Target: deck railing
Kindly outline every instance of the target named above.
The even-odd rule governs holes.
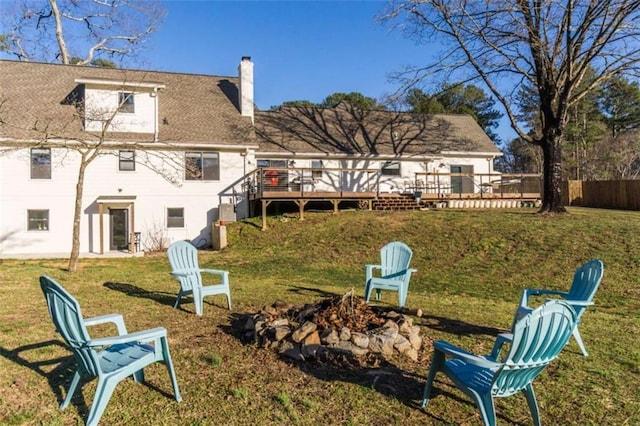
[[[280,193],[285,198],[289,193],[292,197],[326,193],[352,194],[363,193],[377,193],[379,185],[379,169],[324,168],[320,169],[308,168],[293,168],[269,167],[267,168],[259,168],[245,176],[244,190],[255,198],[261,198],[266,194]]]
[[[241,189],[253,199],[273,197],[289,198],[318,196],[322,194],[333,194],[337,197],[357,197],[358,195],[376,197],[387,194],[409,194],[429,200],[476,198],[508,198],[539,199],[542,191],[542,177],[538,174],[463,173],[415,173],[412,180],[405,177],[381,174],[379,169],[318,168],[269,167],[256,169],[245,176]]]
[[[444,199],[467,198],[515,198],[536,199],[541,197],[542,191],[542,176],[538,174],[467,173],[435,173],[416,173],[412,186],[413,191],[421,194],[423,198],[437,198]]]

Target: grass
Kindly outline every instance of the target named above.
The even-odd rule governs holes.
[[[495,335],[508,327],[523,287],[567,289],[576,266],[596,256],[606,264],[603,282],[580,327],[590,357],[583,357],[574,341],[534,383],[544,424],[640,424],[640,403],[636,394],[640,386],[640,213],[571,208],[569,216],[539,216],[532,210],[377,212],[306,213],[302,223],[294,217],[270,217],[267,231],[261,231],[259,219],[227,225],[229,246],[221,252],[200,251],[200,266],[229,269],[234,310],[229,313],[224,296],[206,298],[203,317],[195,316],[192,302],[172,309],[177,289],[164,254],[122,259],[83,259],[77,273],[67,273],[65,259],[0,260],[2,307],[0,314],[0,424],[75,424],[85,419],[95,391],[95,381],[87,382],[65,411],[57,409],[75,368],[72,358],[53,329],[37,279],[44,273],[59,281],[80,301],[85,317],[114,312],[123,313],[130,332],[160,326],[166,328],[184,402],[173,401],[166,369],[158,364],[146,369],[147,387],[128,380],[119,384],[103,416],[103,424],[267,425],[290,424],[373,425],[480,424],[475,405],[440,375],[436,378],[434,395],[426,411],[419,408],[425,376],[430,363],[431,347],[426,344],[417,362],[396,358],[376,369],[332,368],[319,364],[295,365],[266,350],[242,343],[230,325],[239,317],[280,299],[299,305],[351,290],[363,292],[364,263],[377,263],[378,249],[388,241],[402,240],[415,250],[412,265],[420,271],[412,277],[407,307],[423,309],[424,317],[415,320],[428,340],[445,339],[477,354],[489,353]],[[531,417],[523,395],[496,400],[499,424],[532,424]],[[384,292],[382,304],[395,304],[395,295]],[[95,335],[113,333],[114,329],[95,329]]]

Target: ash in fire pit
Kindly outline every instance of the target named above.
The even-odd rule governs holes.
[[[353,290],[343,296],[338,296],[299,308],[283,302],[276,302],[270,306],[265,306],[260,312],[250,315],[244,325],[245,337],[256,342],[259,346],[276,350],[282,355],[295,360],[329,360],[335,357],[345,355],[358,359],[363,363],[371,356],[392,357],[396,352],[414,361],[418,361],[418,353],[423,343],[419,326],[413,325],[413,319],[404,313],[383,310],[369,305],[362,298],[355,296]],[[421,316],[421,311],[416,311],[414,315]]]

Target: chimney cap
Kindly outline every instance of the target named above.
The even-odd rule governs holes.
[[[249,56],[242,56],[242,61],[250,61],[251,59],[251,57]]]

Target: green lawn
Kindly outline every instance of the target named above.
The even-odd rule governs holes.
[[[170,275],[166,254],[137,258],[81,260],[78,273],[66,272],[67,260],[0,260],[1,309],[0,323],[0,424],[83,424],[95,391],[95,381],[88,382],[65,411],[57,410],[75,367],[72,359],[53,329],[38,282],[39,275],[50,274],[78,298],[86,317],[115,312],[123,314],[130,332],[160,326],[167,328],[176,371],[184,400],[178,404],[173,398],[166,369],[158,363],[145,371],[149,387],[125,380],[116,389],[102,419],[102,424],[233,425],[291,424],[373,425],[481,424],[475,405],[441,375],[436,378],[435,391],[427,411],[419,408],[425,376],[430,362],[431,346],[426,344],[417,363],[399,358],[373,369],[292,364],[268,350],[242,343],[231,326],[235,319],[280,299],[300,305],[355,289],[361,295],[364,289],[364,263],[377,263],[380,246],[392,240],[402,240],[415,250],[412,266],[418,269],[411,282],[407,307],[423,309],[424,316],[415,320],[428,340],[445,339],[477,354],[489,353],[496,333],[507,330],[523,287],[567,290],[575,268],[590,258],[599,257],[605,264],[604,278],[593,305],[584,315],[580,329],[590,357],[583,358],[574,340],[534,383],[544,424],[640,424],[640,223],[640,213],[572,208],[567,216],[539,216],[532,210],[377,212],[306,213],[302,223],[294,216],[270,217],[267,231],[261,231],[259,219],[227,225],[229,245],[223,252],[200,251],[200,266],[230,270],[233,312],[227,311],[224,295],[206,299],[203,317],[194,316],[193,303],[184,303],[181,310],[172,308],[178,286]],[[523,395],[496,400],[499,424],[533,424]],[[395,304],[396,295],[386,292],[382,304]],[[95,333],[112,333],[106,327]]]

